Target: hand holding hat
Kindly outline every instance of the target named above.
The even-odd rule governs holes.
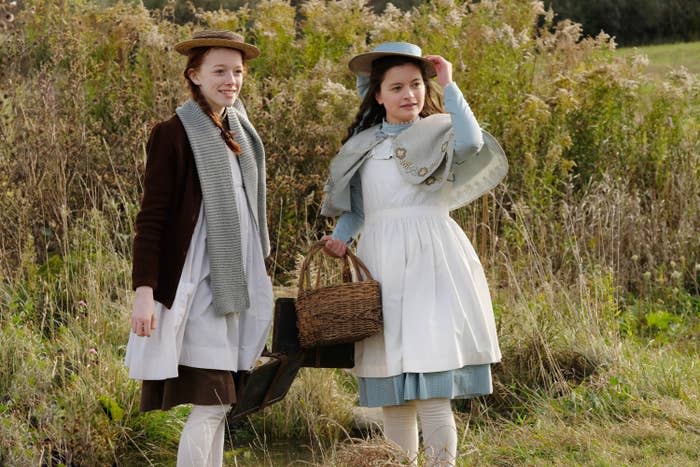
[[[431,62],[435,68],[436,74],[436,79],[443,88],[448,85],[452,82],[452,64],[441,56],[437,55],[428,55],[424,58]]]

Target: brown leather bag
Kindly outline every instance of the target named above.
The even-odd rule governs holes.
[[[283,399],[288,392],[298,372],[301,367],[326,368],[350,368],[354,366],[354,343],[333,345],[308,349],[302,349],[299,342],[296,321],[295,298],[278,298],[275,303],[273,331],[272,351],[264,350],[262,356],[263,363],[248,371],[235,372],[234,377],[238,400],[228,413],[228,423],[234,425],[246,416]]]
[[[246,415],[260,410],[283,399],[286,395],[300,367],[299,362],[291,361],[287,355],[264,350],[260,358],[265,361],[249,371],[241,371],[234,374],[237,396],[237,402],[231,409],[227,417],[230,424],[234,424]]]

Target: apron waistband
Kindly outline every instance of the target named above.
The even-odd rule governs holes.
[[[365,225],[379,220],[390,219],[416,217],[449,217],[449,209],[445,206],[409,206],[405,207],[382,209],[374,211],[365,216]]]

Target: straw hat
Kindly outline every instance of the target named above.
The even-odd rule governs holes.
[[[242,53],[245,60],[253,59],[260,55],[260,50],[251,44],[245,43],[243,37],[230,31],[203,30],[195,33],[191,39],[180,42],[175,45],[175,50],[182,55],[187,55],[190,50],[197,47],[220,47],[238,50]]]
[[[400,56],[413,58],[418,60],[424,64],[429,77],[433,77],[437,74],[433,63],[422,57],[422,53],[421,48],[414,44],[403,42],[385,42],[375,47],[373,51],[360,54],[354,57],[349,61],[348,65],[351,71],[357,75],[363,76],[367,76],[371,73],[372,63],[379,58],[389,56]]]

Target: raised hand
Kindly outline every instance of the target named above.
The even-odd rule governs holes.
[[[436,78],[438,82],[443,88],[452,82],[452,64],[441,56],[437,55],[428,55],[423,57],[431,62],[432,62],[436,70],[437,74]]]

